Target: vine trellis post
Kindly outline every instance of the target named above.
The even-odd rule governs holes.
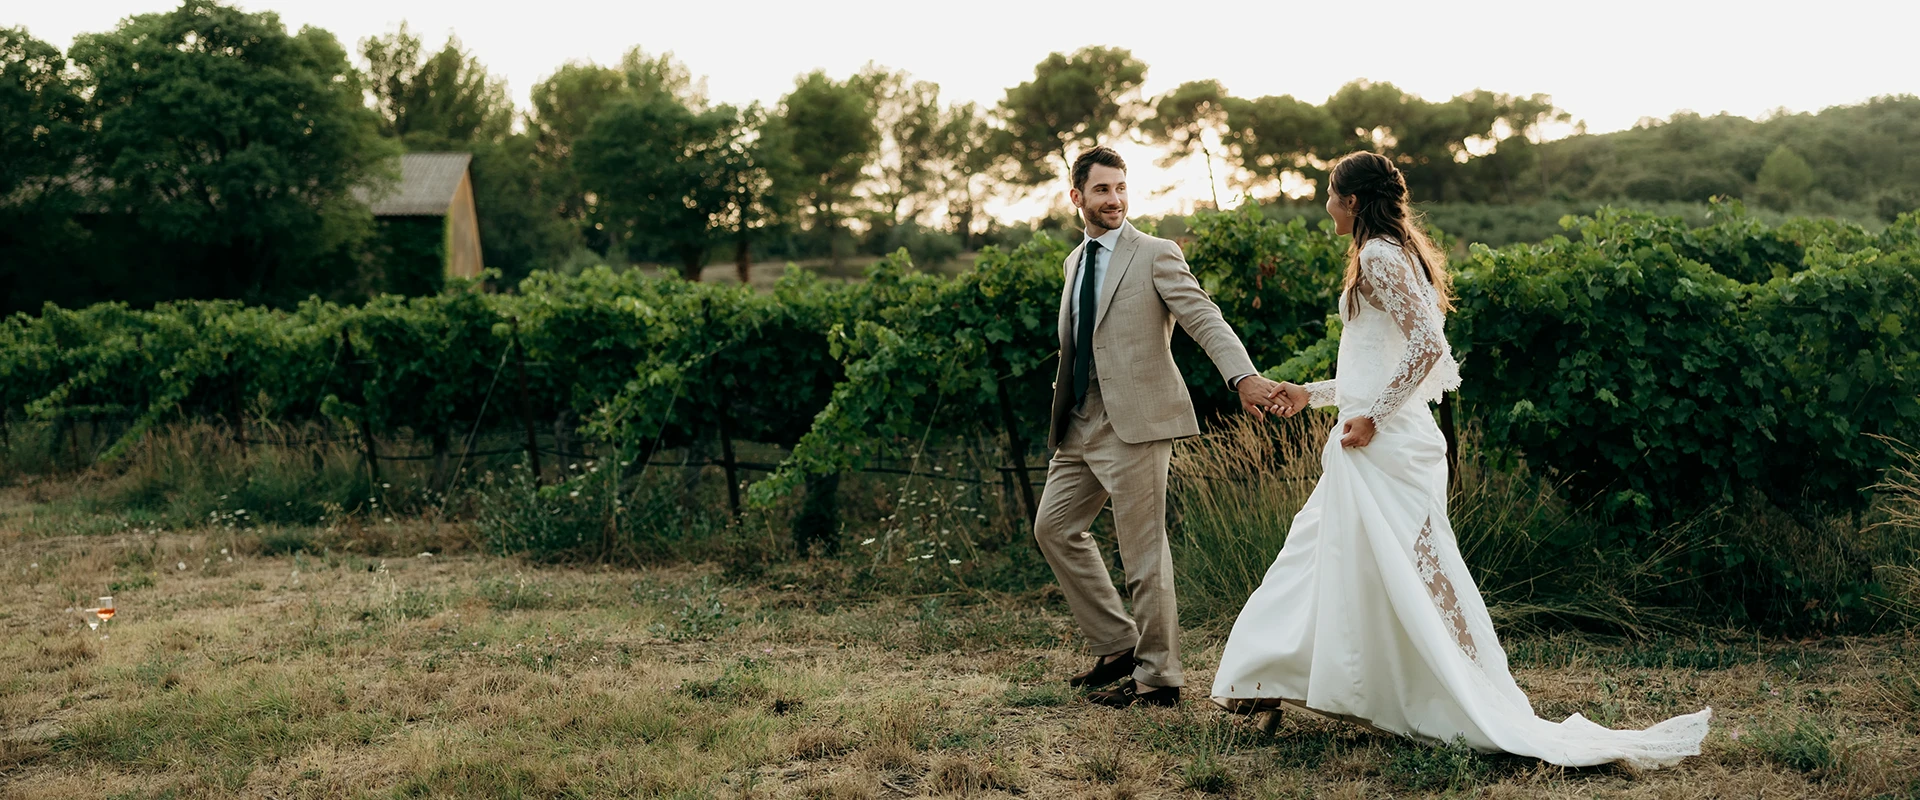
[[[533,477],[537,484],[543,481],[540,456],[526,370],[526,359],[519,333],[519,320],[515,316],[511,321],[512,351],[516,372],[518,410],[523,423],[526,442],[525,447]]]
[[[369,471],[371,484],[377,485],[380,480],[379,476],[377,447],[370,421],[370,411],[366,397],[364,383],[359,377],[358,363],[348,329],[341,329],[342,353],[345,364],[346,380],[350,388],[350,393],[360,405],[359,425],[362,436],[364,457]]]
[[[1026,519],[1030,524],[1037,516],[1037,507],[1032,488],[1026,457],[1029,445],[1019,428],[1010,393],[1005,379],[1000,377],[1000,368],[1011,369],[1000,352],[1000,347],[996,346],[991,349],[991,356],[995,362],[996,390],[1003,426],[1007,436],[1008,448],[1017,476],[1019,493]]]

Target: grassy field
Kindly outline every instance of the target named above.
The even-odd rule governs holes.
[[[1084,663],[1058,592],[949,592],[911,597],[857,591],[845,560],[788,561],[748,580],[692,563],[648,569],[546,568],[474,553],[462,525],[399,523],[358,531],[342,547],[292,551],[270,532],[190,531],[72,536],[28,534],[19,523],[45,496],[20,487],[6,490],[0,567],[0,797],[334,797],[1303,797],[1920,797],[1920,643],[1911,634],[1801,641],[1764,640],[1741,634],[1634,643],[1561,634],[1508,641],[1520,680],[1544,716],[1581,712],[1605,724],[1637,726],[1710,704],[1717,718],[1704,755],[1671,770],[1637,775],[1617,767],[1565,771],[1530,761],[1418,746],[1296,713],[1267,739],[1200,703],[1223,639],[1218,629],[1187,632],[1192,695],[1183,710],[1115,711],[1089,706],[1063,684]],[[88,630],[78,609],[111,592],[121,612],[101,636]]]

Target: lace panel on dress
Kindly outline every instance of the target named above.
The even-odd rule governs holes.
[[[1477,663],[1479,659],[1477,648],[1459,606],[1459,599],[1452,582],[1441,567],[1433,546],[1434,537],[1431,518],[1424,523],[1415,543],[1416,569],[1434,602],[1443,622],[1448,628],[1462,650],[1469,658]]]
[[[1405,349],[1386,386],[1366,415],[1378,423],[1383,422],[1418,393],[1427,376],[1444,359],[1450,359],[1450,349],[1445,339],[1436,290],[1399,245],[1376,238],[1364,247],[1360,255],[1360,281],[1356,287],[1370,304],[1386,312],[1405,337]]]

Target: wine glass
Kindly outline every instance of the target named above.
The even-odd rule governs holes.
[[[98,601],[98,606],[91,610],[95,618],[89,622],[90,628],[96,628],[101,624],[113,618],[116,610],[113,596],[99,596]]]

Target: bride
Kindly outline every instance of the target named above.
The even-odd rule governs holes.
[[[1712,709],[1670,719],[1641,731],[1610,730],[1576,714],[1559,723],[1540,719],[1513,679],[1487,610],[1461,556],[1446,514],[1446,444],[1427,406],[1459,383],[1458,369],[1443,334],[1443,314],[1451,308],[1450,276],[1440,255],[1411,216],[1404,177],[1388,158],[1360,151],[1340,159],[1330,174],[1328,212],[1353,243],[1340,308],[1344,324],[1335,380],[1285,388],[1280,410],[1289,416],[1307,406],[1337,405],[1340,419],[1323,452],[1323,476],[1293,522],[1281,552],[1240,615],[1225,647],[1211,692],[1213,702],[1232,712],[1265,714],[1261,727],[1270,729],[1283,703],[1429,742],[1463,741],[1482,752],[1505,751],[1571,767],[1619,761],[1640,768],[1667,766],[1700,752]]]

